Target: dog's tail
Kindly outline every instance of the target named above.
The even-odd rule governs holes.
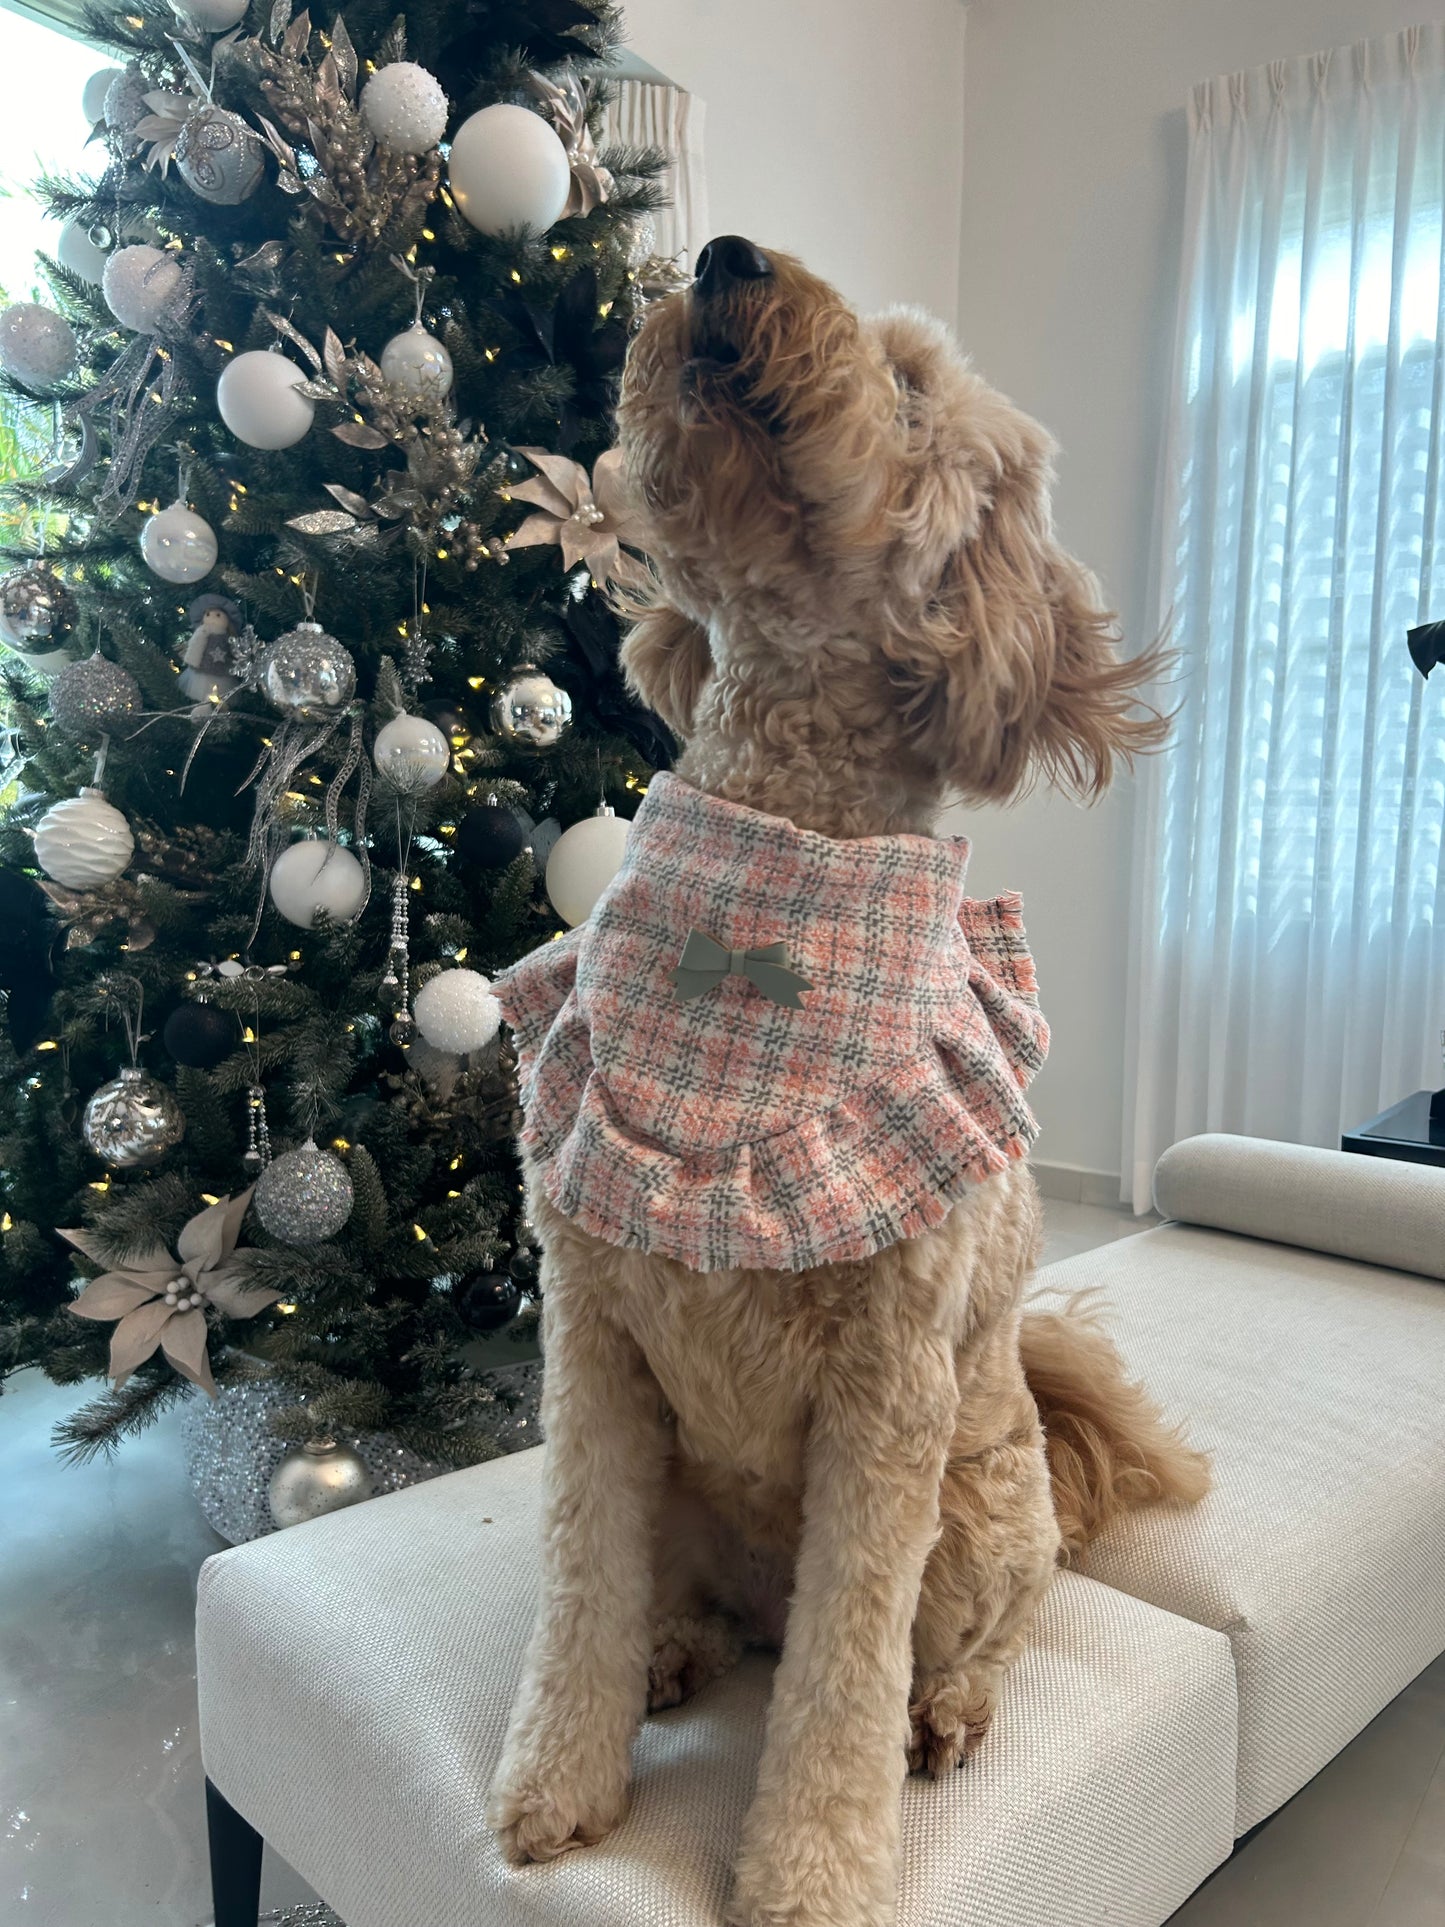
[[[1184,1440],[1180,1425],[1171,1426],[1143,1387],[1129,1379],[1121,1356],[1101,1324],[1091,1291],[1069,1298],[1061,1310],[1027,1309],[1021,1326],[1021,1353],[1028,1386],[1036,1400],[1045,1433],[1054,1503],[1066,1561],[1072,1561],[1117,1516],[1154,1501],[1195,1504],[1212,1485],[1209,1460]]]

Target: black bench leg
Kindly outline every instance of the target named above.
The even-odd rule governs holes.
[[[262,1836],[228,1803],[208,1778],[205,1787],[210,1863],[215,1927],[258,1927],[261,1874],[264,1842]]]

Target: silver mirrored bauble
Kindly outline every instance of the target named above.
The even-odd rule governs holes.
[[[117,1077],[97,1090],[85,1107],[81,1128],[84,1141],[92,1152],[113,1168],[137,1168],[155,1164],[184,1137],[185,1119],[171,1091],[137,1067],[127,1065]]]
[[[259,681],[263,693],[278,709],[291,716],[312,721],[323,719],[348,703],[355,692],[356,676],[354,661],[345,647],[316,623],[307,620],[272,642],[261,659]]]
[[[10,377],[37,393],[48,393],[67,377],[75,367],[78,354],[76,337],[70,323],[62,315],[38,302],[24,302],[11,305],[0,312],[0,365]]]
[[[128,671],[97,653],[61,669],[50,685],[49,702],[51,718],[64,733],[79,740],[93,740],[113,730],[119,722],[139,711],[143,703],[140,688]]]
[[[0,579],[0,639],[16,651],[59,647],[72,634],[78,615],[77,603],[67,586],[44,563],[33,563],[13,570]]]
[[[329,1439],[309,1442],[284,1457],[271,1476],[268,1490],[269,1510],[276,1526],[283,1529],[310,1521],[373,1496],[373,1478],[359,1452]]]
[[[323,1241],[342,1229],[351,1214],[354,1196],[351,1178],[340,1159],[309,1140],[295,1150],[275,1158],[263,1171],[256,1185],[252,1206],[259,1222],[270,1235],[289,1244],[310,1244]]]
[[[529,664],[521,666],[492,700],[491,719],[493,730],[506,741],[535,748],[552,747],[565,735],[572,722],[572,699],[542,671]]]
[[[245,201],[259,186],[265,174],[265,147],[239,114],[213,105],[204,105],[192,113],[185,122],[175,144],[175,162],[180,177],[199,198],[214,205],[235,206]]]

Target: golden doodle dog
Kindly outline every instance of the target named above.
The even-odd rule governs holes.
[[[489,1812],[510,1861],[545,1861],[604,1838],[628,1811],[631,1742],[645,1711],[675,1704],[722,1671],[748,1642],[781,1646],[761,1762],[735,1865],[729,1919],[743,1927],[884,1927],[895,1919],[900,1790],[907,1769],[946,1773],[981,1745],[1052,1568],[1128,1507],[1202,1497],[1208,1468],[1160,1415],[1086,1313],[1023,1308],[1040,1245],[1040,1204],[1023,1156],[1035,1128],[1020,1093],[1047,1045],[1015,899],[961,900],[963,845],[929,834],[945,792],[997,803],[1041,776],[1088,798],[1103,793],[1117,764],[1162,742],[1166,724],[1134,701],[1158,656],[1123,662],[1091,579],[1053,540],[1049,509],[1052,445],[1043,431],[970,371],[941,327],[908,310],[865,321],[795,261],[726,236],[703,250],[694,286],[652,307],[631,349],[619,412],[621,451],[659,581],[624,650],[629,680],[686,745],[675,772],[653,782],[618,879],[588,923],[503,976],[497,987],[522,1049],[531,1207],[544,1245],[547,1471],[542,1603]]]

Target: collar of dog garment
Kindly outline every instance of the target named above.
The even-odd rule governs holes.
[[[501,973],[494,987],[519,1044],[525,1148],[558,1210],[604,1241],[669,1257],[701,1272],[757,1267],[792,1271],[866,1256],[937,1225],[966,1189],[1026,1153],[1038,1130],[1023,1095],[1049,1043],[1016,894],[980,901],[964,897],[968,841],[899,835],[838,841],[707,794],[667,773],[654,777],[629,835],[622,867],[585,923]]]

